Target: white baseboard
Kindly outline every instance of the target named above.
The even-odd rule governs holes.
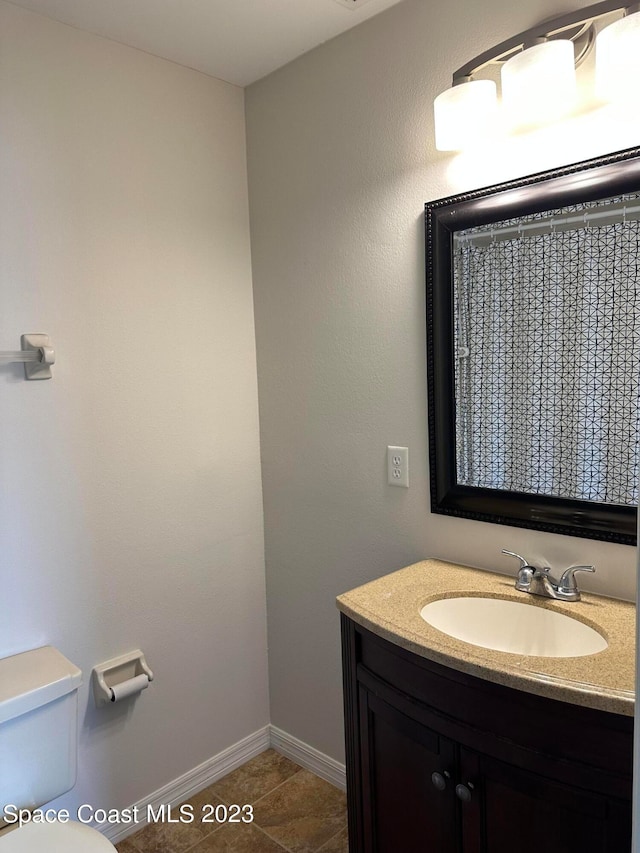
[[[141,816],[146,816],[149,808],[156,810],[162,805],[175,806],[199,791],[226,775],[270,747],[329,782],[344,790],[346,786],[345,766],[302,741],[274,726],[267,725],[154,792],[132,806]],[[91,824],[98,829],[114,844],[119,842],[147,823],[144,819],[136,824]]]
[[[132,808],[137,808],[140,815],[146,815],[149,806],[156,810],[163,804],[175,806],[199,791],[216,781],[270,747],[271,743],[271,726],[265,726],[191,770],[135,804]],[[114,825],[94,824],[113,844],[117,843],[144,825],[146,821],[142,820],[139,824]]]
[[[274,726],[270,726],[270,743],[272,748],[329,782],[343,790],[346,790],[346,774],[345,765],[330,757],[291,735]]]

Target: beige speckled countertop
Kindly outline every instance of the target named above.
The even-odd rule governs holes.
[[[634,712],[635,651],[635,605],[626,602],[583,593],[580,602],[560,602],[515,591],[514,578],[436,560],[426,560],[383,577],[341,595],[337,599],[338,609],[361,626],[401,647],[433,661],[494,682],[532,693],[576,704],[631,716]],[[427,624],[420,615],[422,606],[436,599],[479,594],[483,596],[513,600],[565,613],[597,629],[609,643],[608,648],[596,654],[582,657],[560,658],[527,656],[489,650],[451,637]]]

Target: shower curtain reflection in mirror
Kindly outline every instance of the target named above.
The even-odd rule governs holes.
[[[454,233],[452,262],[455,336],[456,460],[458,484],[476,487],[626,505],[638,505],[640,316],[640,195],[633,194],[556,209]]]

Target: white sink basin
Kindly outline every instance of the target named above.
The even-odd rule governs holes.
[[[476,597],[458,597],[437,600],[425,605],[420,612],[421,617],[429,624],[448,635],[471,644],[494,650],[517,654],[551,657],[574,657],[590,655],[605,650],[609,644],[596,630],[569,616],[535,605],[508,600]]]

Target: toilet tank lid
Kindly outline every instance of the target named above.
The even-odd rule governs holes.
[[[83,680],[81,670],[64,657],[58,650],[49,645],[0,659],[0,724],[44,705],[77,689]]]

